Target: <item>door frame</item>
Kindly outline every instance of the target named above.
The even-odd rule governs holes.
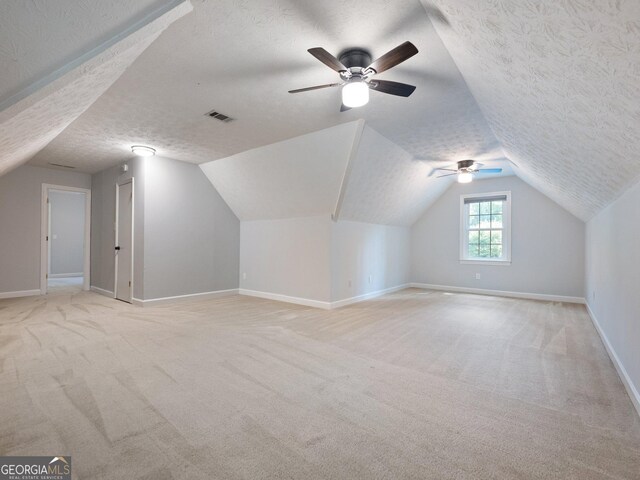
[[[114,255],[114,283],[113,298],[117,300],[118,268],[118,256],[120,253],[115,250],[119,242],[119,195],[120,187],[129,183],[131,183],[131,263],[130,271],[131,287],[131,300],[133,301],[134,293],[134,260],[135,220],[135,189],[134,178],[132,177],[116,183],[115,210],[115,216]]]
[[[50,190],[67,191],[81,193],[85,194],[84,242],[83,279],[83,290],[90,290],[90,249],[91,205],[91,190],[89,189],[51,184],[43,183],[41,192],[41,233],[40,292],[41,295],[46,295],[48,287],[49,247],[50,243],[49,233],[50,223],[50,211],[48,199]]]

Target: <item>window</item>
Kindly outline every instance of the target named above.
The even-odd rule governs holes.
[[[510,250],[510,241],[511,237],[510,226],[510,192],[496,192],[480,195],[461,195],[461,226],[460,259],[461,263],[474,263],[508,265],[511,259]]]

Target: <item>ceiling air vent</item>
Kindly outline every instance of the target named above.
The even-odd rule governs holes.
[[[56,163],[48,162],[48,164],[53,166],[70,169],[74,169],[77,167],[73,166],[60,164]]]
[[[228,123],[234,120],[234,119],[226,115],[221,113],[214,110],[213,110],[205,114],[208,116],[216,119],[225,123]]]

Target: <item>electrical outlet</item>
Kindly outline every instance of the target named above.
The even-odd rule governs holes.
[[[246,272],[243,272],[242,277],[243,280],[246,280],[247,276]]]
[[[482,279],[481,278],[481,274],[480,273],[476,273],[475,275],[475,279],[478,280]]]
[[[595,290],[593,291],[592,292],[592,300],[595,300],[596,296],[596,294]]]
[[[351,287],[352,285],[352,280],[349,279],[348,282],[348,287]]]
[[[369,279],[367,280],[369,280],[369,284],[373,283],[372,282],[372,275],[369,275]]]

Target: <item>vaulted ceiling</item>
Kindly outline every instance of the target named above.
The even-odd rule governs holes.
[[[237,158],[243,152],[360,119],[366,120],[358,153],[349,165],[352,171],[337,207],[342,218],[407,224],[416,215],[416,205],[427,205],[444,185],[419,176],[437,163],[469,158],[486,160],[505,156],[515,163],[514,173],[584,220],[615,198],[640,175],[640,162],[634,156],[640,146],[636,131],[640,123],[640,3],[629,0],[491,0],[483,3],[470,0],[371,0],[364,2],[338,0],[192,0],[193,12],[175,20],[149,47],[140,43],[140,52],[111,72],[118,80],[106,83],[71,122],[62,123],[22,153],[35,164],[63,163],[91,173],[128,159],[130,144],[141,143],[155,146],[161,155],[195,163]],[[41,45],[60,45],[59,60],[69,59],[129,23],[173,2],[146,0],[133,4],[116,0],[81,3],[78,8],[52,14],[51,2],[37,1],[15,11],[2,12],[4,20],[16,17],[50,18],[75,34],[67,37],[57,32],[16,43],[21,31],[2,28],[0,57],[3,79],[0,101],[11,98],[27,84],[34,85],[52,65]],[[369,105],[340,114],[338,89],[319,90],[297,95],[287,94],[289,89],[336,81],[337,75],[305,52],[310,47],[321,46],[335,54],[347,47],[366,47],[376,57],[408,39],[414,43],[421,53],[379,77],[414,84],[418,90],[408,99],[373,93]],[[223,124],[204,115],[213,108],[236,119]],[[90,28],[73,15],[104,23]],[[412,192],[428,191],[417,199]]]
[[[435,27],[458,66],[492,130],[508,157],[519,165],[518,175],[580,218],[587,219],[614,199],[640,177],[640,134],[640,3],[636,0],[493,0],[486,2],[471,0],[434,0],[449,25],[434,21]]]
[[[41,0],[30,2],[0,2],[0,175],[27,161],[46,146],[95,102],[140,54],[146,48],[175,20],[190,11],[191,6],[183,0],[146,1],[133,5],[123,1],[101,2],[99,6],[94,6],[89,2],[80,3],[69,0],[50,2]]]

